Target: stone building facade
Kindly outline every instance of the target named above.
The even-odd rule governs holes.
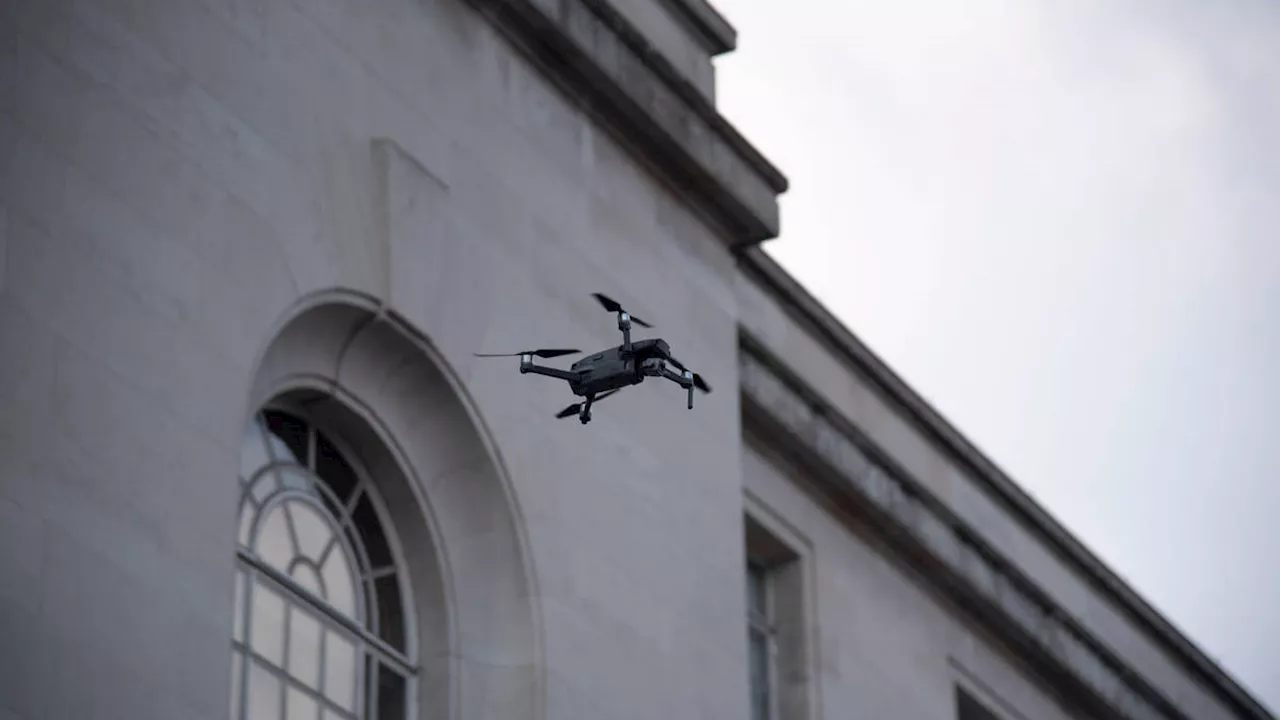
[[[785,718],[1267,720],[1264,709],[1058,526],[759,250],[778,230],[783,176],[715,111],[712,57],[735,48],[734,30],[701,0],[9,0],[0,4],[0,717],[4,720],[290,718],[695,719]],[[614,320],[589,299],[604,291],[650,322],[714,387],[690,412],[678,387],[652,382],[599,406],[589,426],[551,416],[572,399],[564,385],[473,354],[553,344],[593,349],[618,343]]]

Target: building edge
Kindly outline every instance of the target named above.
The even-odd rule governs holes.
[[[705,0],[662,0],[698,39],[710,55],[715,56],[730,52],[736,49],[737,33],[731,24],[712,6]]]
[[[1183,666],[1204,683],[1240,717],[1255,720],[1275,720],[1274,715],[1109,568],[930,405],[778,263],[757,246],[738,252],[739,267],[777,300],[781,306],[795,314],[811,331],[904,413],[910,423],[941,448],[997,499],[1001,505],[1101,592]]]
[[[465,0],[502,32],[511,42],[632,152],[641,164],[648,167],[711,222],[730,248],[741,249],[776,237],[780,229],[777,196],[788,189],[788,179],[737,131],[718,111],[608,0]]]

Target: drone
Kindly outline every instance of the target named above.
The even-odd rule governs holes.
[[[600,293],[593,293],[593,297],[608,311],[616,314],[618,330],[622,333],[622,344],[575,361],[568,370],[535,364],[534,357],[546,359],[582,353],[576,349],[541,349],[499,354],[475,353],[476,357],[520,357],[519,371],[523,374],[531,373],[567,381],[572,392],[585,401],[570,405],[555,416],[562,419],[576,415],[582,424],[590,422],[592,405],[628,386],[639,384],[648,377],[662,377],[676,383],[687,391],[688,409],[692,409],[695,388],[707,394],[712,390],[699,374],[691,371],[671,354],[669,344],[660,338],[632,340],[631,329],[633,324],[646,328],[653,326],[627,312],[620,304]]]

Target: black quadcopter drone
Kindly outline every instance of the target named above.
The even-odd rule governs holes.
[[[586,398],[584,402],[576,403],[565,408],[555,417],[566,418],[576,414],[583,425],[590,421],[592,404],[614,394],[624,387],[641,383],[647,377],[663,377],[680,385],[688,394],[688,408],[692,410],[694,389],[709,393],[710,388],[700,375],[689,370],[671,354],[668,343],[659,338],[631,341],[631,323],[647,328],[652,326],[627,312],[616,301],[596,292],[594,297],[607,311],[617,313],[617,328],[623,333],[623,344],[579,360],[565,370],[534,364],[533,357],[550,358],[580,353],[578,349],[543,349],[501,354],[476,354],[477,357],[520,357],[520,373],[533,373],[567,381],[573,394]],[[668,363],[681,372],[674,372],[667,368]]]

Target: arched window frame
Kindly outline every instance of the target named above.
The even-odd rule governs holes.
[[[288,607],[324,617],[326,630],[344,635],[356,645],[356,683],[353,717],[382,719],[415,717],[418,674],[412,592],[401,546],[376,483],[341,437],[326,434],[306,413],[288,405],[270,404],[253,415],[244,432],[245,442],[255,430],[260,439],[263,462],[246,475],[243,446],[238,482],[236,550],[236,608],[233,632],[232,718],[249,718],[247,685],[250,665],[245,659],[254,656],[251,644],[253,587],[260,583],[284,598]],[[286,521],[295,556],[284,571],[264,558],[256,548],[264,525],[282,504],[302,501],[319,515],[334,539],[312,570],[323,589],[325,580],[320,569],[330,552],[343,552],[354,584],[352,613],[345,611],[291,577],[292,564],[299,562],[297,534],[291,517]],[[355,480],[344,501],[317,467],[317,450],[322,438]],[[381,626],[384,621],[377,601],[379,580],[392,577],[399,620],[393,638],[386,637]],[[265,419],[269,413],[278,413],[305,428],[305,457],[299,458],[288,441],[272,431]],[[403,681],[396,694],[403,698],[391,713],[380,703],[379,682],[385,667]],[[376,525],[388,562],[375,568],[359,528],[370,521]],[[276,473],[275,485],[260,502],[249,500],[260,477]],[[287,486],[283,471],[308,474],[316,492]],[[289,674],[282,666],[270,668],[285,689],[290,685]],[[355,515],[361,502],[367,502],[372,516],[361,520]],[[318,718],[346,717],[317,711]],[[286,717],[282,690],[279,717]],[[284,628],[286,661],[289,629]],[[253,502],[254,510],[247,512],[244,503]],[[286,458],[277,457],[277,449],[286,451]]]

